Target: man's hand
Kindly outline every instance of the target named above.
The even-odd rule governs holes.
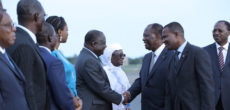
[[[129,91],[127,91],[122,94],[124,98],[123,102],[122,102],[125,106],[131,98],[131,95]]]

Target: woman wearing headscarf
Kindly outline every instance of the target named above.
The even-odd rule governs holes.
[[[112,45],[108,45],[106,49],[105,48],[104,53],[100,58],[102,62],[104,70],[105,70],[109,80],[111,88],[118,93],[122,94],[123,93],[130,87],[130,84],[126,75],[124,71],[122,70],[121,65],[123,65],[123,61],[125,57],[125,53],[124,55],[123,50],[121,46],[122,45],[116,44],[110,44]],[[113,110],[129,110],[130,108],[121,104],[120,105],[112,104],[113,108]]]

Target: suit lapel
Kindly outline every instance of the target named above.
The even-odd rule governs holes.
[[[229,57],[230,57],[230,49],[229,49],[230,48],[230,44],[229,43],[228,50],[227,50],[226,60],[224,65],[224,69],[223,72],[225,71],[225,66],[229,65],[230,59]],[[219,67],[219,70],[220,70],[220,67]],[[218,64],[219,64],[219,63]],[[219,66],[219,65],[218,65]]]
[[[19,33],[23,33],[24,34],[23,38],[24,36],[26,40],[27,39],[30,44],[33,48],[34,50],[35,48],[35,50],[43,63],[44,66],[45,64],[45,63],[40,53],[39,47],[37,43],[36,45],[34,41],[29,34],[24,30],[18,27],[17,26],[17,31],[19,31]],[[46,72],[46,70],[47,70],[45,65],[44,67]]]
[[[155,72],[160,64],[166,59],[166,56],[167,50],[168,49],[164,48],[160,55],[155,63],[153,68],[149,74],[148,78],[146,79],[149,80],[153,75],[154,77]]]
[[[145,61],[144,63],[143,61],[142,69],[143,67],[141,77],[143,78],[143,82],[144,86],[147,81],[148,75],[149,74],[150,76],[149,70],[152,56],[152,53],[148,53],[150,54],[147,54]]]
[[[0,59],[7,64],[7,65],[14,74],[19,80],[21,80],[25,81],[25,79],[23,75],[21,74],[16,65],[10,57],[9,58],[14,66],[15,68],[12,67],[9,63],[5,57],[1,52],[0,54]]]
[[[184,62],[188,55],[189,51],[189,49],[191,46],[188,42],[184,49],[180,58],[178,66],[176,72],[176,74],[178,74]]]
[[[99,64],[99,65],[101,68],[103,74],[102,74],[106,79],[106,81],[110,82],[109,81],[108,77],[101,64],[101,60],[100,62],[99,58],[97,58],[88,50],[84,48],[83,48],[81,52],[85,54],[87,54],[87,56],[91,57],[96,60]],[[109,83],[109,84],[110,84],[111,83]]]

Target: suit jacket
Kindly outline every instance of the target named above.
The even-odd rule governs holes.
[[[221,97],[222,103],[224,110],[230,110],[230,104],[229,106],[230,98],[230,88],[228,88],[230,85],[230,54],[229,56],[230,50],[230,46],[229,44],[226,60],[224,66],[224,70],[221,72],[220,70],[218,58],[216,44],[214,43],[203,48],[207,51],[210,56],[210,60],[212,64],[212,69],[215,85],[215,104],[217,104],[220,97]]]
[[[136,79],[132,86],[130,87],[128,91],[131,93],[131,99],[130,101],[134,99],[139,93],[142,93],[141,102],[141,106],[142,110],[163,110],[165,103],[164,105],[165,91],[165,85],[167,80],[167,76],[169,72],[168,67],[169,62],[173,54],[172,51],[167,50],[167,48],[164,48],[157,60],[153,68],[149,74],[149,72],[150,64],[152,56],[152,52],[149,53],[145,55],[143,61],[141,69],[139,75],[141,76],[137,79]]]
[[[64,66],[60,60],[53,56],[44,48],[40,47],[40,52],[46,64],[47,71],[48,85],[48,90],[50,102],[50,105],[51,109],[49,110],[75,110],[74,101],[73,103],[73,98],[69,89],[67,86],[65,79],[65,73]]]
[[[183,51],[176,70],[174,64],[174,60],[172,60],[169,67],[171,72],[170,72],[168,81],[169,93],[170,99],[166,99],[171,103],[166,107],[170,107],[166,109],[173,110],[213,110],[215,109],[214,102],[214,83],[211,68],[211,64],[209,56],[206,51],[200,48],[195,46],[188,43],[187,44]]]
[[[79,97],[83,100],[83,106],[82,110],[112,110],[112,103],[119,104],[120,104],[121,100],[122,100],[122,96],[114,91],[110,88],[110,84],[107,76],[103,68],[99,59],[94,56],[94,55],[84,48],[81,51],[76,63],[76,72],[78,76],[77,79],[77,89]]]
[[[17,27],[16,34],[16,39],[14,45],[7,49],[6,50],[8,53],[24,74],[26,81],[25,85],[26,87],[26,98],[28,103],[31,110],[45,110],[49,109],[47,88],[46,75],[46,70],[45,65],[41,56],[40,57],[39,49],[34,42],[27,32],[22,29]]]
[[[14,68],[12,67],[8,61],[0,51],[0,110],[29,110],[27,102],[25,97],[25,93],[24,89],[25,79],[23,75],[19,69],[14,63],[13,60],[10,59],[14,66]]]

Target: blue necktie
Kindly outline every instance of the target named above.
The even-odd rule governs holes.
[[[10,65],[14,68],[14,65],[13,64],[10,60],[7,54],[8,53],[4,53],[5,58],[6,58]]]

